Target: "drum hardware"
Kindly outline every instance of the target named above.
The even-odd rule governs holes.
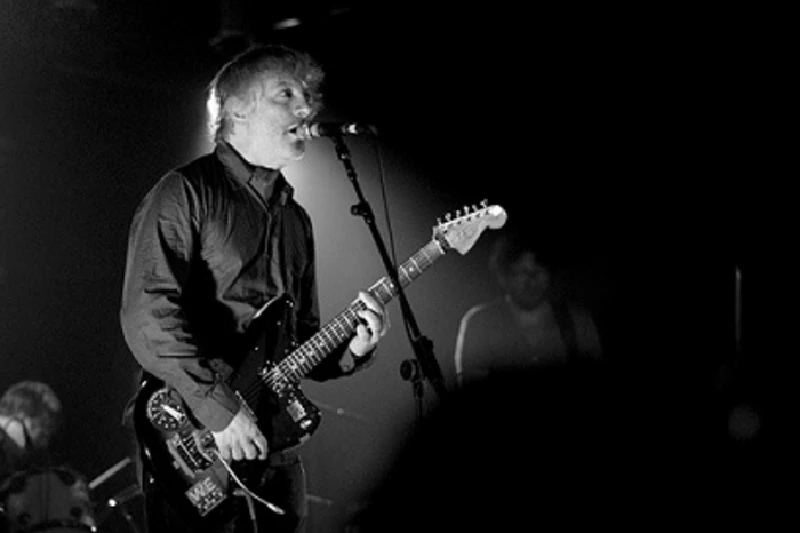
[[[85,477],[74,469],[64,466],[17,471],[5,480],[0,488],[0,497],[2,504],[3,527],[10,533],[62,533],[78,531],[89,532],[97,532],[97,527]]]
[[[127,508],[125,504],[134,498],[142,494],[142,492],[138,484],[134,484],[127,487],[110,498],[106,503],[109,508],[117,510],[125,520],[133,533],[139,533],[140,529],[137,525],[135,520]]]
[[[98,515],[98,522],[101,526],[113,512],[117,512],[126,522],[132,533],[139,533],[140,529],[126,505],[129,501],[142,494],[142,492],[138,484],[133,484],[126,487],[109,498],[104,503],[105,510]],[[132,462],[131,457],[126,457],[119,461],[95,478],[89,484],[89,488],[93,490],[100,486]]]
[[[118,472],[133,461],[130,457],[125,457],[114,465],[98,476],[91,481],[88,486],[89,490],[95,490],[99,486],[110,478]]]

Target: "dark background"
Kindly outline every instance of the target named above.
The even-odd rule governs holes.
[[[764,120],[771,104],[763,96],[772,74],[763,18],[727,7],[718,10],[587,7],[518,7],[500,2],[471,8],[381,4],[381,8],[330,2],[295,8],[243,2],[236,12],[215,1],[1,1],[0,31],[0,388],[26,378],[50,383],[64,403],[65,429],[59,437],[58,454],[92,479],[132,453],[130,437],[119,425],[120,412],[134,389],[136,366],[119,332],[118,310],[128,226],[137,201],[161,174],[204,151],[204,92],[211,75],[244,44],[240,38],[220,39],[226,15],[240,15],[230,27],[254,41],[280,41],[309,51],[327,68],[325,119],[366,121],[380,127],[379,142],[349,139],[363,188],[378,215],[381,228],[401,260],[426,243],[437,217],[486,199],[505,208],[512,223],[557,246],[571,262],[576,296],[596,314],[607,357],[633,380],[656,379],[666,392],[689,404],[682,390],[712,390],[716,372],[733,361],[746,363],[710,405],[721,406],[709,419],[725,430],[727,408],[740,401],[766,406],[762,339],[756,314],[745,316],[744,352],[735,339],[735,273],[738,267],[749,302],[769,283],[759,264],[762,236],[752,228],[763,209],[762,192],[771,175]],[[375,368],[348,381],[306,387],[328,415],[316,438],[306,445],[314,531],[336,530],[367,495],[415,423],[412,387],[399,376],[400,362],[413,356],[396,302],[391,304],[392,327]],[[293,180],[317,227],[323,319],[330,317],[384,273],[366,226],[348,213],[354,194],[329,143],[316,140]],[[455,334],[463,312],[497,293],[485,266],[494,232],[487,232],[466,256],[446,257],[407,291],[422,332],[431,339],[448,385],[452,387]],[[97,490],[98,503],[132,482],[134,473],[127,468]],[[299,26],[283,27],[288,18],[299,18]],[[435,398],[428,387],[426,406]]]

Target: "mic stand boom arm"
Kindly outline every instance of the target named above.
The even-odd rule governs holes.
[[[343,163],[347,176],[353,187],[359,202],[351,207],[352,215],[362,217],[366,223],[372,235],[387,272],[395,287],[413,350],[422,373],[403,370],[404,378],[407,373],[415,379],[427,378],[440,398],[443,399],[446,393],[441,370],[436,359],[433,354],[432,343],[429,339],[421,334],[398,277],[397,270],[388,254],[375,222],[374,212],[364,196],[358,181],[357,174],[351,160],[351,155],[341,135],[332,136],[335,145],[337,156]],[[415,381],[414,386],[415,397],[418,403],[418,415],[421,411],[421,404],[422,388],[419,383]]]

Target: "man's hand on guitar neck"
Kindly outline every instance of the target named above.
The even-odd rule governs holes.
[[[361,290],[358,295],[358,299],[364,304],[365,308],[356,312],[361,322],[356,328],[356,333],[350,342],[349,348],[352,353],[357,359],[371,352],[379,341],[386,333],[389,327],[388,315],[383,304],[367,292]]]
[[[243,405],[226,428],[219,432],[212,432],[218,451],[227,462],[232,459],[236,461],[244,459],[253,460],[257,458],[262,460],[267,458],[268,446],[266,439],[257,426],[254,418],[247,407]]]

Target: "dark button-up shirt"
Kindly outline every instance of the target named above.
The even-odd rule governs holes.
[[[293,199],[293,189],[279,172],[248,165],[231,146],[220,142],[215,151],[164,175],[140,202],[131,225],[120,318],[125,339],[142,368],[166,382],[179,393],[200,422],[216,432],[226,427],[239,408],[239,402],[224,378],[233,363],[229,349],[242,336],[257,310],[277,295],[286,294],[294,301],[296,337],[301,342],[320,329],[312,228],[309,214]],[[320,381],[343,375],[338,363],[345,350],[342,346],[307,376]]]

